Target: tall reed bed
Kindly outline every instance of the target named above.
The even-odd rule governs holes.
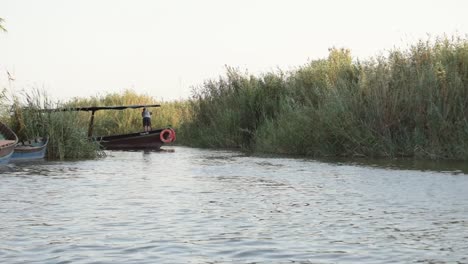
[[[248,149],[254,142],[257,129],[266,119],[275,119],[280,112],[282,102],[285,98],[284,82],[282,73],[273,73],[258,77],[240,72],[232,68],[227,68],[227,77],[205,82],[203,86],[195,89],[191,104],[191,110],[192,116],[189,123],[184,123],[182,130],[190,133],[186,135],[190,144],[205,147],[220,147],[224,148],[237,147]]]
[[[38,90],[34,90],[29,93],[26,93],[21,96],[16,95],[13,99],[14,104],[11,108],[9,124],[18,136],[20,140],[27,140],[42,136],[49,136],[49,142],[46,154],[48,159],[58,160],[71,159],[82,159],[95,158],[103,154],[100,150],[98,143],[88,140],[87,135],[87,126],[77,112],[45,112],[40,109],[46,109],[61,108],[64,106],[59,103],[54,103],[42,92]]]
[[[227,75],[216,80],[208,81],[195,89],[191,102],[192,120],[183,126],[185,131],[193,131],[188,136],[190,145],[208,147],[241,147],[253,151],[321,156],[380,156],[391,157],[406,156],[436,159],[468,159],[468,41],[464,38],[451,37],[419,42],[404,50],[392,50],[385,56],[381,56],[363,61],[353,60],[348,49],[331,49],[328,58],[313,61],[290,72],[274,72],[255,76],[232,69],[227,69]]]

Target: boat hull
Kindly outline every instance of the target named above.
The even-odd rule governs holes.
[[[15,147],[18,141],[18,139],[16,135],[9,127],[4,124],[0,122],[0,165],[2,165],[7,164],[10,160],[12,156]]]
[[[0,154],[0,165],[5,165],[9,163],[11,159],[13,153],[14,147],[13,147],[11,151],[8,153],[4,154]]]
[[[161,139],[161,132],[165,129],[159,129],[146,132],[142,132],[111,136],[99,137],[95,138],[101,145],[104,149],[115,150],[137,150],[141,149],[152,150],[159,150],[164,143]]]
[[[47,138],[43,139],[38,139],[19,144],[15,147],[14,152],[11,158],[12,161],[35,160],[44,159],[45,157],[47,148],[48,140]]]

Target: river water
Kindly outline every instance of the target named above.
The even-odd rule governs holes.
[[[468,175],[465,169],[446,167],[442,171],[394,166],[343,162],[329,162],[279,157],[250,157],[238,152],[205,150],[172,146],[172,152],[108,152],[107,157],[100,160],[11,164],[3,168],[0,177],[0,263],[348,263],[468,263]]]

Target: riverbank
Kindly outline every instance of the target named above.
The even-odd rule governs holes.
[[[343,156],[352,157],[411,157],[436,160],[441,159],[468,160],[468,42],[466,38],[451,37],[419,42],[406,49],[389,51],[387,55],[361,61],[352,57],[350,51],[345,49],[331,49],[328,58],[315,60],[290,72],[271,72],[256,76],[231,68],[227,68],[227,74],[216,80],[207,81],[195,91],[191,101],[193,118],[182,126],[184,132],[190,131],[186,136],[186,143],[191,146],[217,148],[239,148],[254,152],[291,154],[318,157]]]

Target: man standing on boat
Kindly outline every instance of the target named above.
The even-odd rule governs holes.
[[[151,131],[151,114],[153,113],[149,112],[146,108],[143,108],[142,112],[143,122],[144,131],[146,132]]]

